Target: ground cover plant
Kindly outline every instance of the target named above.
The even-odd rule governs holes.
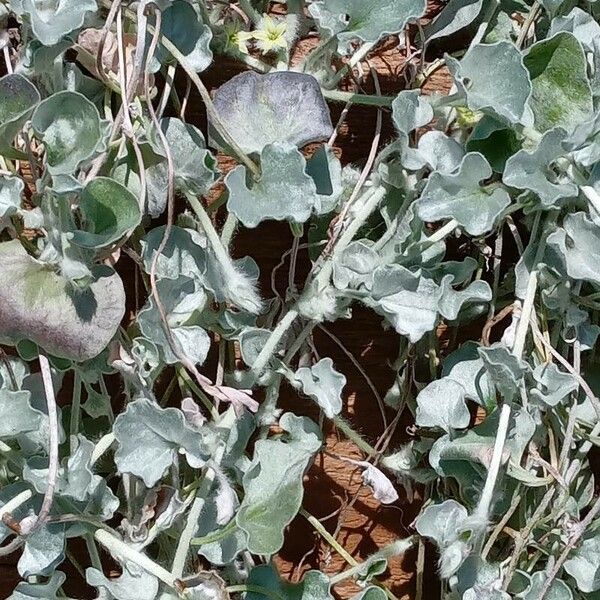
[[[426,568],[437,571],[441,599],[484,600],[600,599],[600,498],[594,476],[594,451],[600,443],[600,381],[595,347],[600,329],[600,32],[595,1],[451,0],[431,19],[424,0],[207,1],[3,0],[0,5],[5,76],[0,77],[0,395],[0,556],[15,555],[22,582],[6,592],[13,600],[66,598],[72,568],[103,600],[333,599],[338,584],[351,578],[362,586],[354,600],[397,598],[381,579],[391,557],[417,551],[415,599],[422,600]],[[334,457],[353,466],[378,502],[393,505],[406,490],[421,489],[424,503],[408,534],[358,562],[303,505],[303,475],[323,449],[324,430],[332,425],[362,450],[363,460]],[[372,310],[399,337],[399,355],[388,356],[394,382],[383,398],[374,390],[373,410],[381,412],[385,430],[376,441],[361,434],[361,424],[342,418],[347,379],[312,343],[314,330],[348,318],[360,304]],[[295,517],[305,518],[349,567],[336,575],[310,570],[298,584],[282,580],[271,559],[282,547]],[[295,240],[280,262],[289,273],[286,294],[260,287],[254,257],[231,255],[236,234],[267,221],[286,222]],[[360,165],[342,164],[332,148],[347,113],[356,104],[368,105],[378,116],[378,127]],[[390,36],[406,55],[403,92],[385,96],[367,58]],[[228,59],[245,67],[210,95],[202,79],[205,69]],[[209,121],[203,130],[185,119],[192,87],[198,92]],[[453,83],[449,94],[423,94],[423,87],[439,69],[448,69]],[[397,448],[391,442],[394,429],[410,414],[412,440]],[[390,113],[396,132],[391,143],[381,143],[381,119]],[[295,45],[310,37],[316,42],[301,62],[291,60]],[[279,402],[286,385],[298,396],[294,412]],[[311,258],[309,275],[301,282],[296,268],[301,253]],[[329,103],[345,105],[339,120],[332,122]],[[437,565],[424,565],[426,543],[435,552]],[[123,273],[125,260],[136,267],[132,278]],[[236,163],[221,170],[216,154]]]

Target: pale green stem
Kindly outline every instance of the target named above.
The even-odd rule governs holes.
[[[78,370],[74,371],[73,396],[71,405],[70,422],[70,451],[72,455],[77,448],[78,444],[79,422],[81,406],[81,398],[82,384],[81,377]]]
[[[523,303],[521,314],[517,327],[512,351],[515,356],[520,359],[523,354],[525,343],[530,321],[537,288],[537,279],[538,273],[534,268],[530,274],[525,297]]]
[[[362,563],[352,567],[343,572],[331,577],[330,582],[332,586],[340,582],[359,574],[375,561],[386,559],[403,554],[413,546],[416,540],[415,535],[406,539],[397,541],[393,543],[372,555],[368,559]]]
[[[113,557],[120,562],[125,561],[130,561],[136,564],[149,573],[155,576],[161,581],[171,588],[176,589],[176,584],[177,578],[168,571],[147,556],[139,552],[110,533],[102,529],[97,529],[94,534],[95,539],[103,546],[104,546]]]
[[[208,468],[200,486],[197,491],[196,497],[188,514],[186,525],[180,537],[173,562],[172,569],[172,575],[177,578],[181,578],[183,576],[185,565],[191,542],[198,527],[199,518],[206,503],[206,497],[210,491],[216,476],[216,471],[212,468]],[[214,460],[217,465],[222,461],[225,447],[220,445],[215,454]]]

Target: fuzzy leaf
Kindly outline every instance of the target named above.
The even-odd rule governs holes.
[[[49,172],[54,175],[67,174],[72,174],[81,162],[90,158],[94,154],[102,139],[103,135],[99,113],[94,104],[79,92],[63,91],[57,93],[42,101],[37,107],[32,116],[32,126],[38,138],[43,141],[46,151],[46,160]]]
[[[291,144],[274,143],[265,147],[261,153],[262,178],[250,188],[246,182],[246,167],[238,166],[226,176],[225,183],[229,191],[228,208],[247,227],[255,227],[262,221],[271,219],[280,220],[289,220],[299,223],[305,222],[314,210],[320,210],[320,203],[314,181],[306,172],[306,161],[300,152]]]
[[[14,138],[40,100],[40,94],[34,85],[26,78],[18,74],[8,74],[0,79],[0,154],[10,154],[10,146]]]
[[[522,149],[507,160],[503,177],[503,182],[509,186],[524,190],[530,190],[537,194],[543,207],[547,209],[556,206],[558,201],[563,198],[576,197],[578,193],[578,187],[573,182],[556,183],[547,179],[551,171],[551,166],[554,161],[565,154],[562,143],[566,135],[564,130],[557,128],[546,132],[533,152]]]
[[[581,592],[588,593],[600,590],[600,536],[596,535],[595,537],[585,539],[582,543],[570,556],[564,565],[565,570],[577,581],[577,586]]]
[[[479,44],[472,46],[461,61],[447,57],[448,66],[460,91],[466,95],[468,107],[472,110],[481,110],[512,124],[519,123],[526,125],[531,124],[531,116],[527,106],[527,102],[531,92],[531,83],[519,50],[510,42],[501,41],[493,44]]]
[[[578,383],[571,374],[563,372],[554,363],[544,363],[535,368],[532,374],[536,382],[536,388],[531,390],[531,396],[536,399],[541,403],[550,406],[555,406],[567,397],[567,396],[578,388]]]
[[[462,385],[451,379],[444,378],[432,382],[419,392],[417,399],[416,424],[422,427],[439,427],[448,433],[455,429],[462,429],[468,426],[470,419],[470,414],[465,403],[465,390]]]
[[[521,596],[522,600],[538,600],[543,586],[547,580],[547,574],[543,571],[539,571],[531,574],[531,586]],[[555,579],[545,597],[546,600],[573,600],[573,595],[567,584],[560,580]]]
[[[454,172],[460,165],[465,153],[463,147],[457,142],[440,131],[427,131],[419,140],[418,147],[418,151],[426,163],[432,170],[447,174]]]
[[[524,58],[524,62],[530,74],[533,88],[530,102],[535,118],[535,126],[539,131],[544,132],[555,127],[561,127],[568,131],[591,116],[593,109],[591,88],[587,76],[587,63],[582,47],[575,37],[567,32],[560,32],[551,38],[542,40],[532,46]]]
[[[387,597],[384,591],[380,588],[371,586],[352,598],[352,600],[385,600]]]
[[[116,578],[108,578],[100,571],[92,567],[87,568],[85,573],[87,583],[97,588],[103,588],[116,600],[155,600],[159,587],[159,583],[157,578],[153,575],[142,569],[136,568],[136,572],[132,572],[124,565],[122,574]]]
[[[0,389],[0,413],[3,417],[0,421],[0,439],[10,439],[15,437],[24,432],[35,431],[41,426],[42,414],[31,406],[30,402],[31,394],[27,391],[11,391],[7,389]]]
[[[488,347],[479,347],[478,352],[483,361],[489,377],[506,401],[510,401],[517,394],[520,383],[526,370],[526,365],[514,355],[509,350],[503,343],[495,343]]]
[[[14,177],[6,177],[2,176],[0,179],[0,219],[14,215],[19,213],[21,209],[21,195],[24,189],[24,184],[22,179]]]
[[[510,204],[510,197],[506,190],[500,188],[488,189],[480,185],[480,181],[492,176],[492,170],[485,158],[480,153],[468,153],[464,157],[457,173],[449,174],[434,173],[430,176],[420,197],[417,201],[417,213],[422,220],[432,222],[447,218],[454,218],[463,226],[468,233],[475,236],[485,234],[492,229],[497,218]]]
[[[115,455],[115,462],[120,472],[133,474],[143,479],[147,487],[152,487],[158,482],[173,462],[176,454],[180,448],[184,450],[189,462],[196,468],[205,462],[210,456],[215,441],[212,434],[207,430],[200,431],[188,425],[182,412],[174,408],[163,409],[146,398],[140,398],[128,405],[126,411],[118,416],[115,422],[114,431],[118,446]]]
[[[600,24],[596,21],[592,15],[578,7],[574,7],[566,16],[558,16],[553,19],[548,33],[548,37],[552,37],[557,33],[564,31],[571,32],[584,47],[588,51],[594,52],[595,48],[594,41],[600,39]]]
[[[393,101],[392,106],[392,112],[394,124],[398,131],[407,134],[419,127],[422,127],[431,121],[433,117],[433,110],[430,103],[424,97],[419,90],[406,90],[400,92]]]
[[[416,521],[416,529],[420,535],[433,539],[440,548],[444,548],[457,539],[459,529],[464,524],[468,517],[468,513],[466,508],[454,500],[447,500],[441,503],[429,505],[419,516]]]
[[[75,290],[68,281],[56,273],[52,269],[29,256],[17,240],[0,244],[0,303],[3,307],[0,317],[0,338],[3,343],[14,344],[21,340],[29,340],[37,344],[53,355],[77,361],[87,360],[99,354],[108,344],[116,332],[125,311],[125,295],[121,278],[111,269],[104,266],[92,267],[92,282],[86,290]]]
[[[215,91],[214,98],[215,108],[228,132],[246,153],[259,153],[267,146],[272,144],[293,145],[300,147],[312,142],[328,139],[333,130],[329,111],[321,93],[320,87],[316,79],[310,75],[294,72],[279,72],[263,75],[248,71],[234,77]],[[224,146],[212,127],[209,134],[214,145]]]
[[[199,195],[203,195],[207,193],[215,180],[216,161],[210,151],[206,149],[205,141],[201,131],[195,127],[176,118],[165,118],[160,121],[161,131],[165,134],[175,166],[175,184],[177,189]],[[166,207],[168,183],[168,171],[166,161],[149,166],[146,172],[148,187],[148,202],[147,211],[151,216],[156,217],[162,213]],[[162,155],[164,151],[159,139],[154,144],[158,153]]]
[[[12,0],[11,7],[18,15],[28,15],[32,31],[35,37],[45,46],[51,46],[56,44],[66,35],[82,26],[87,13],[97,11],[97,4],[95,0]]]
[[[304,394],[310,397],[316,402],[330,420],[342,410],[342,392],[346,382],[345,376],[337,372],[333,366],[333,362],[331,358],[324,358],[314,365],[310,367],[300,367],[294,375],[294,379],[298,384]]]
[[[196,72],[204,71],[212,63],[213,55],[210,46],[212,35],[210,27],[203,23],[193,5],[183,0],[176,0],[162,11],[161,32],[167,39],[173,43],[185,58],[186,63]],[[162,65],[176,62],[165,47],[159,43],[153,60],[151,64],[152,72],[157,72]]]
[[[345,43],[357,38],[367,42],[376,42],[383,37],[401,32],[407,24],[421,17],[425,13],[426,5],[425,0],[372,0],[368,4],[362,0],[319,0],[310,4],[309,11],[320,27],[324,29],[332,36],[336,35],[341,42]]]
[[[290,584],[281,580],[275,568],[271,565],[262,565],[252,569],[248,581],[249,584],[264,588],[273,594],[269,597],[275,597],[287,600],[334,600],[329,590],[330,586],[328,577],[319,571],[310,571],[305,574],[301,582],[296,584]],[[255,591],[247,593],[246,600],[267,600],[267,596]]]
[[[138,201],[132,193],[115,180],[105,177],[97,177],[88,183],[83,189],[79,205],[86,229],[73,232],[72,237],[73,243],[84,248],[101,248],[109,245],[119,240],[125,234],[132,231],[140,223],[141,217]]]
[[[57,595],[60,588],[66,580],[66,575],[59,571],[55,571],[47,582],[43,583],[35,583],[19,582],[8,600],[34,600],[38,599],[45,600],[60,600]]]
[[[52,573],[57,565],[61,563],[64,558],[65,544],[65,540],[64,525],[60,524],[44,525],[27,536],[25,546],[17,565],[18,571],[22,578],[26,578],[33,575],[48,576]]]
[[[600,285],[600,273],[598,269],[598,262],[600,258],[600,229],[582,211],[566,215],[561,227],[548,236],[547,242],[563,259],[569,276],[575,279],[584,280]]]
[[[310,461],[321,445],[321,434],[315,423],[305,417],[299,417],[287,412],[280,418],[280,426],[288,433],[283,438],[260,440],[256,442],[253,460],[243,479],[243,483],[245,495],[236,517],[237,525],[248,534],[248,549],[254,554],[272,554],[278,551],[283,543],[283,531],[299,510],[303,494],[303,486],[302,477]]]
[[[408,337],[411,342],[416,342],[426,333],[434,329],[437,318],[437,308],[439,293],[439,289],[433,280],[417,275],[398,265],[379,267],[375,270],[372,294],[372,299],[364,299],[365,303],[388,320],[397,332]]]
[[[484,0],[450,0],[432,22],[427,25],[423,30],[425,38],[428,43],[435,39],[449,36],[466,27],[472,23],[478,16],[481,11],[484,4]]]

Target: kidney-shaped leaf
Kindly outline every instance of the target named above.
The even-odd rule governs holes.
[[[585,540],[571,555],[564,565],[565,570],[577,581],[577,586],[581,592],[588,593],[600,590],[600,536],[596,536]]]
[[[600,228],[588,218],[586,214],[582,212],[566,215],[562,227],[548,236],[547,243],[554,248],[564,261],[568,275],[575,279],[585,280],[600,285],[600,272],[597,267],[600,259]]]
[[[425,13],[426,5],[425,0],[372,0],[368,2],[361,0],[319,0],[310,4],[309,10],[320,26],[332,35],[336,35],[340,41],[345,42],[358,38],[366,42],[376,42],[384,36],[398,33],[404,30],[406,24],[420,17]]]
[[[238,526],[248,534],[248,547],[251,552],[257,554],[273,554],[281,548],[284,538],[284,529],[296,515],[300,507],[303,493],[302,477],[312,457],[321,446],[320,428],[308,418],[286,413],[280,418],[280,426],[288,433],[284,438],[260,440],[256,442],[253,460],[243,479],[245,495],[236,518]]]
[[[314,210],[320,210],[320,201],[314,181],[306,172],[306,161],[296,147],[290,144],[281,144],[277,143],[264,147],[261,156],[262,178],[249,189],[246,179],[246,169],[242,166],[237,167],[226,176],[225,183],[229,191],[228,208],[247,227],[255,227],[261,222],[268,219],[281,220],[288,219],[297,223],[306,222]]]
[[[524,58],[524,63],[530,74],[533,88],[530,104],[534,114],[536,129],[543,132],[554,127],[562,127],[568,131],[591,116],[593,110],[592,93],[588,79],[586,58],[580,43],[570,32],[560,32],[551,38],[540,41],[532,46]]]
[[[212,35],[210,27],[202,22],[192,3],[182,0],[176,0],[162,12],[161,27],[161,33],[174,44],[185,58],[187,64],[196,72],[204,71],[212,62],[213,56],[210,46]],[[152,65],[153,73],[159,70],[161,64],[165,64],[173,60],[169,51],[159,42]]]
[[[82,191],[79,207],[83,218],[86,229],[73,232],[72,240],[76,245],[87,248],[98,248],[107,246],[117,241],[128,232],[132,231],[139,223],[141,219],[141,215],[137,199],[129,190],[115,180],[105,177],[97,177],[88,183]]]
[[[97,11],[97,4],[95,0],[13,0],[10,7],[19,15],[28,14],[34,36],[45,46],[51,46],[57,44],[61,38],[76,29],[80,28],[83,24],[86,13]]]
[[[214,437],[209,430],[194,429],[188,424],[182,412],[174,408],[162,408],[147,398],[139,398],[128,405],[126,411],[118,416],[114,425],[114,432],[118,447],[115,453],[115,462],[120,472],[133,474],[143,479],[147,487],[153,487],[171,465],[177,452],[181,449],[185,450],[189,462],[197,468],[210,457],[213,447]]]
[[[290,144],[301,147],[311,142],[327,139],[333,131],[329,110],[324,100],[317,80],[310,75],[293,72],[276,72],[263,75],[248,71],[234,77],[215,91],[214,104],[218,114],[228,132],[243,150],[248,153],[260,153],[266,145],[275,143]],[[210,132],[211,140],[219,146],[224,146],[217,133],[211,128]]]
[[[455,429],[462,429],[468,426],[470,419],[470,414],[465,402],[466,391],[461,384],[449,378],[443,378],[432,382],[428,385],[418,394],[417,399],[416,424],[423,427],[439,427],[448,433]]]
[[[329,577],[318,571],[310,571],[305,574],[301,582],[293,585],[282,580],[272,565],[261,565],[253,568],[247,581],[249,585],[268,590],[273,595],[269,597],[290,600],[331,600]],[[246,600],[265,600],[266,596],[258,591],[247,593]]]
[[[331,358],[324,358],[311,367],[300,367],[294,375],[295,381],[300,385],[302,392],[313,399],[323,411],[328,418],[332,418],[340,412],[342,408],[342,390],[346,383],[346,377],[335,370]]]
[[[484,4],[484,0],[451,0],[448,3],[433,21],[426,26],[423,31],[427,42],[431,42],[435,39],[449,36],[467,26],[477,18]]]
[[[17,240],[0,244],[0,333],[2,343],[15,344],[22,340],[28,340],[37,344],[53,355],[77,361],[87,360],[99,354],[108,344],[116,332],[125,311],[125,295],[121,278],[111,269],[104,266],[92,267],[92,281],[86,289],[77,289],[50,267],[30,257]]]
[[[511,123],[531,124],[531,117],[526,104],[531,92],[531,83],[520,52],[511,42],[500,41],[494,44],[477,44],[470,49],[461,61],[447,57],[448,65],[460,90],[466,94],[469,109],[476,110],[490,111],[493,115]]]
[[[417,202],[418,215],[422,220],[432,222],[447,218],[455,218],[470,235],[481,235],[490,231],[499,215],[510,205],[510,197],[507,191],[501,188],[488,189],[480,185],[480,181],[492,176],[492,170],[484,156],[478,153],[468,153],[463,159],[458,171],[453,174],[434,173],[430,176],[420,197]]]
[[[80,93],[69,91],[64,91],[54,94],[40,103],[34,112],[32,119],[32,126],[37,136],[43,141],[46,148],[46,158],[49,172],[54,175],[73,173],[81,162],[90,158],[102,140],[103,132],[98,111],[93,103]]]

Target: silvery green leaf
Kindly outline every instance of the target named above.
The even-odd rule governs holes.
[[[580,591],[584,593],[588,593],[600,590],[600,536],[596,536],[586,539],[571,553],[564,565],[565,570],[577,581],[577,586]]]
[[[428,43],[435,39],[449,36],[466,27],[474,21],[478,16],[484,4],[484,0],[450,0],[432,22],[427,25],[423,30],[425,38]]]
[[[74,289],[68,280],[55,273],[53,269],[29,256],[18,240],[0,244],[0,303],[3,307],[0,317],[0,337],[3,343],[15,344],[21,340],[29,340],[39,345],[53,355],[78,361],[86,360],[98,355],[108,344],[116,332],[125,311],[125,295],[121,279],[112,269],[100,265],[92,267],[92,280],[88,288],[83,290]]]
[[[468,107],[472,110],[482,110],[512,124],[519,123],[531,125],[531,115],[527,104],[532,88],[529,76],[520,52],[512,42],[501,41],[493,44],[479,44],[470,47],[467,53],[460,61],[447,56],[447,63],[459,90],[466,96]]]
[[[17,565],[18,573],[24,578],[34,575],[49,576],[60,563],[64,560],[65,540],[64,525],[60,524],[46,524],[27,536],[24,549]]]
[[[467,142],[466,149],[470,152],[479,152],[485,156],[494,172],[501,173],[504,171],[506,161],[516,152],[521,149],[521,142],[518,137],[516,131],[502,122],[486,114],[475,126],[472,131]]]
[[[415,524],[417,530],[420,535],[433,539],[440,548],[446,547],[457,539],[461,526],[465,523],[468,517],[467,509],[459,503],[454,500],[447,500],[439,504],[432,504],[426,507],[418,517]]]
[[[415,421],[418,426],[425,427],[438,427],[449,433],[453,430],[468,427],[470,419],[470,414],[465,402],[466,393],[462,385],[452,379],[443,378],[432,382],[419,392],[417,399],[417,407]]]
[[[84,503],[87,514],[96,514],[105,520],[111,517],[119,506],[119,501],[107,485],[105,480],[100,476],[94,473],[92,469],[92,455],[94,448],[94,444],[83,436],[79,434],[77,445],[73,454],[63,460],[62,465],[59,469],[56,487],[56,495],[69,498],[77,502]],[[32,457],[25,466],[23,470],[23,479],[31,483],[38,493],[43,494],[48,486],[48,461],[39,457]]]
[[[80,2],[72,0],[53,0],[49,2],[41,0],[12,0],[11,7],[19,16],[28,15],[33,34],[44,46],[51,46],[58,43],[62,37],[79,28],[83,25],[87,13],[97,11],[97,4],[95,0],[84,0]]]
[[[296,147],[288,143],[274,143],[263,148],[261,155],[261,178],[250,187],[247,185],[246,168],[239,165],[226,176],[225,183],[229,192],[228,209],[247,227],[254,228],[262,221],[271,219],[280,220],[289,220],[299,223],[306,222],[313,212],[321,210],[314,180],[306,172],[306,161]]]
[[[40,100],[40,94],[34,85],[26,78],[18,74],[8,74],[0,78],[0,153],[5,154],[11,151],[10,147],[14,138]]]
[[[182,0],[175,0],[162,11],[161,32],[167,39],[173,43],[184,57],[187,64],[196,72],[204,71],[212,63],[213,55],[209,45],[212,39],[212,32],[209,26],[203,23],[193,4]],[[153,72],[159,71],[160,65],[177,62],[171,57],[170,53],[159,41],[151,67]]]
[[[547,580],[547,573],[543,571],[537,571],[531,575],[531,586],[519,597],[523,600],[538,600],[542,589]],[[545,596],[546,600],[573,600],[573,596],[572,592],[566,583],[558,579],[555,579],[552,584],[548,592]]]
[[[158,279],[166,278],[175,280],[182,276],[203,281],[206,271],[206,240],[196,231],[192,229],[173,226],[165,247],[157,261],[156,274]],[[150,230],[142,242],[142,258],[145,270],[149,275],[154,256],[160,246],[166,228],[162,226]]]
[[[294,375],[294,382],[298,384],[302,392],[314,400],[325,414],[330,419],[339,414],[342,408],[342,392],[347,380],[345,376],[339,373],[334,369],[332,359],[327,357],[322,359],[311,367],[300,367]]]
[[[544,39],[532,45],[524,58],[524,63],[530,73],[532,84],[532,94],[529,103],[534,114],[535,126],[538,131],[544,132],[555,127],[561,127],[568,131],[572,130],[575,126],[589,118],[593,112],[592,93],[587,75],[587,64],[584,52],[579,41],[570,32],[560,32],[550,38]]]
[[[489,377],[505,400],[510,401],[517,394],[520,384],[526,371],[526,364],[511,353],[509,349],[499,342],[487,347],[479,346],[478,351],[486,369]]]
[[[176,281],[169,279],[158,280],[156,289],[167,316],[167,321],[174,339],[180,345],[180,351],[196,364],[202,364],[206,358],[210,345],[210,338],[203,328],[195,324],[192,318],[195,312],[200,313],[206,305],[207,295],[198,281],[182,276]],[[138,315],[138,324],[143,335],[154,343],[161,351],[167,364],[174,364],[179,361],[170,344],[165,334],[162,318],[152,295]]]
[[[587,51],[594,52],[594,40],[598,39],[600,35],[600,26],[592,15],[578,7],[574,7],[566,16],[558,16],[553,19],[547,37],[551,37],[562,31],[571,32]]]
[[[310,571],[305,574],[301,582],[296,584],[290,584],[280,578],[275,568],[271,565],[260,565],[251,570],[248,580],[248,584],[269,590],[275,597],[287,600],[334,600],[329,590],[330,589],[329,578],[319,571]],[[259,592],[249,592],[245,600],[264,600],[265,596]]]
[[[503,177],[503,182],[508,186],[523,190],[532,190],[539,198],[542,205],[546,209],[557,205],[558,200],[578,196],[578,187],[570,181],[564,182],[554,182],[549,180],[548,176],[551,171],[551,166],[554,161],[565,154],[562,144],[566,136],[564,129],[556,128],[547,131],[540,140],[537,146],[531,153],[524,149],[519,151],[507,160]]]
[[[206,147],[204,138],[200,130],[195,127],[176,118],[166,118],[161,120],[161,130],[166,137],[175,167],[175,184],[177,189],[191,192],[198,195],[203,195],[207,193],[214,182],[216,177],[216,162],[213,156]],[[147,211],[152,217],[156,217],[162,213],[166,207],[168,183],[168,172],[166,160],[149,166],[146,171],[148,191],[148,200]],[[165,153],[159,139],[155,142],[156,150],[159,154]]]
[[[377,253],[368,245],[362,241],[353,241],[334,259],[333,279],[333,283],[336,288],[340,290],[344,290],[348,288],[357,288],[363,285],[369,290],[372,285],[374,269],[379,265],[381,260]]]
[[[92,157],[101,143],[103,136],[103,129],[98,111],[95,105],[80,93],[68,91],[61,91],[42,101],[35,110],[32,116],[32,126],[37,137],[43,142],[46,149],[46,161],[49,172],[54,175],[65,174],[72,174],[80,163]]]
[[[236,556],[246,548],[246,533],[238,527],[234,527],[227,535],[219,535],[223,529],[219,529],[216,525],[219,513],[217,486],[213,486],[202,512],[202,515],[198,522],[198,528],[195,534],[197,538],[207,538],[206,542],[198,547],[198,553],[205,557],[211,563],[219,566],[228,564],[233,561]],[[216,534],[214,541],[209,540],[212,534]],[[240,504],[236,497],[235,508]]]
[[[492,297],[492,291],[488,283],[482,280],[476,280],[471,283],[465,288],[461,290],[453,290],[452,285],[455,275],[449,274],[444,276],[440,284],[440,294],[438,307],[439,313],[447,319],[452,321],[456,319],[464,305],[474,302],[489,302]]]
[[[562,226],[548,236],[547,242],[563,259],[569,276],[575,279],[585,280],[600,285],[600,275],[597,258],[600,254],[600,228],[590,220],[584,212],[568,214],[564,219]]]
[[[407,134],[419,127],[423,127],[433,119],[433,109],[427,99],[422,95],[420,90],[404,90],[397,95],[392,104],[392,116],[395,127],[400,132]]]
[[[447,136],[441,131],[434,130],[426,132],[419,140],[418,145],[418,151],[432,171],[448,174],[454,172],[460,165],[465,153],[463,147],[455,140]]]
[[[239,334],[239,340],[241,355],[246,365],[252,366],[258,355],[262,349],[265,343],[271,334],[271,330],[254,327],[247,327]]]
[[[34,600],[38,599],[45,600],[60,600],[57,596],[59,590],[66,579],[66,575],[60,571],[54,571],[48,581],[44,583],[35,583],[19,582],[7,600]]]
[[[463,595],[461,600],[511,600],[511,596],[507,593],[501,590],[487,587],[483,588],[477,586],[467,590]]]
[[[8,177],[2,176],[0,179],[0,219],[8,217],[17,214],[21,211],[21,195],[24,188],[24,184],[22,179],[14,177]]]
[[[17,391],[23,388],[23,383],[25,379],[30,373],[29,366],[24,360],[17,356],[6,356],[0,363],[0,388],[7,390]],[[13,378],[16,382],[16,389],[13,385]]]
[[[279,439],[272,438],[256,441],[253,460],[243,479],[244,497],[236,518],[238,526],[248,534],[248,549],[254,554],[272,554],[278,551],[283,543],[283,530],[296,515],[300,507],[303,494],[302,477],[310,461],[321,445],[321,436],[317,425],[305,417],[298,417],[290,413],[286,413],[281,417],[279,425],[288,433]]]
[[[115,180],[105,177],[97,177],[89,182],[82,190],[79,206],[83,220],[84,228],[72,232],[72,242],[81,247],[93,249],[109,246],[137,227],[141,219],[141,214],[137,199],[130,191]]]
[[[383,37],[401,32],[407,24],[421,17],[425,13],[426,5],[425,0],[376,0],[366,3],[361,0],[319,0],[309,4],[309,12],[321,28],[326,30],[331,36],[337,36],[341,43],[346,43],[357,38],[366,42],[376,42]]]
[[[114,432],[118,447],[115,453],[115,462],[120,472],[133,474],[142,478],[147,487],[151,487],[157,483],[173,462],[179,449],[183,449],[186,453],[189,462],[196,466],[207,460],[210,456],[215,438],[209,430],[199,431],[188,425],[182,412],[174,408],[162,408],[146,398],[140,398],[128,405],[126,410],[117,417],[114,426]]]
[[[352,598],[352,600],[385,600],[387,597],[385,593],[382,589],[377,587],[371,586]]]
[[[15,437],[24,432],[35,431],[40,427],[42,418],[42,413],[32,407],[30,403],[31,394],[27,391],[13,391],[3,388],[0,391],[0,413],[3,417],[0,420],[0,439],[10,439]]]
[[[436,172],[430,176],[420,197],[417,201],[417,213],[422,220],[432,222],[447,218],[454,218],[463,226],[468,233],[475,236],[485,234],[492,229],[497,218],[510,204],[510,196],[506,190],[498,187],[487,188],[480,185],[480,181],[492,176],[492,170],[485,158],[480,153],[468,153],[464,157],[458,171],[454,174],[444,174]]]
[[[534,370],[532,374],[536,382],[536,388],[530,390],[532,398],[543,404],[550,406],[555,406],[566,398],[571,393],[578,389],[578,383],[571,374],[563,372],[553,363],[544,363],[537,366]]]
[[[87,583],[93,587],[105,589],[114,600],[155,600],[159,587],[159,583],[157,578],[153,575],[142,569],[136,568],[134,572],[130,571],[125,563],[121,576],[114,578],[108,578],[100,571],[91,567],[87,568],[85,574]]]
[[[316,79],[310,75],[296,72],[276,72],[264,75],[250,71],[246,71],[234,77],[216,90],[213,101],[224,126],[241,148],[248,153],[259,153],[267,146],[272,144],[293,145],[301,147],[309,143],[328,139],[333,131],[329,110],[323,98],[320,87]],[[211,126],[210,137],[213,144],[224,145]]]
[[[434,329],[438,315],[437,311],[439,294],[439,286],[432,280],[414,273],[401,266],[378,267],[375,272],[372,294],[372,299],[362,300],[369,306],[388,320],[397,332],[408,337],[411,342],[415,343],[426,333]]]
[[[475,342],[467,342],[458,349],[450,354],[443,362],[442,376],[456,381],[462,385],[465,390],[465,397],[485,407],[490,407],[495,404],[495,388],[486,370],[477,350],[478,346]]]

